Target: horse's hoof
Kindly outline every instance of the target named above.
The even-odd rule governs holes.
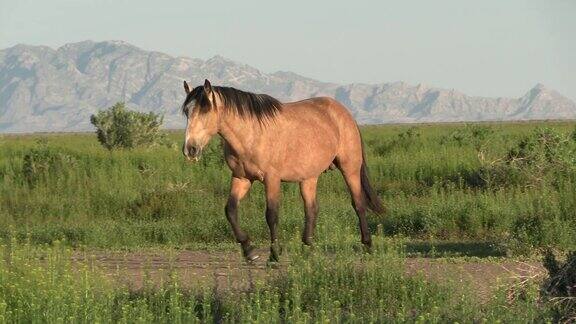
[[[268,263],[275,263],[279,262],[279,257],[278,253],[271,251],[268,261]]]
[[[250,262],[254,262],[255,260],[259,259],[259,255],[258,255],[254,253],[254,254],[246,256],[245,255],[246,260]]]
[[[258,259],[259,257],[255,250],[256,249],[251,246],[247,246],[249,247],[243,248],[243,255],[246,260],[250,262],[252,262]]]
[[[270,255],[268,260],[269,264],[271,262],[279,262],[279,256],[280,256],[282,252],[282,248],[280,247],[276,244],[274,244],[274,245],[270,247]]]
[[[267,264],[278,263],[279,261],[279,257],[277,256],[270,255],[270,256],[267,262],[269,263]]]

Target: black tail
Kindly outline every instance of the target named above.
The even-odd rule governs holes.
[[[364,145],[362,141],[362,154],[363,159],[361,167],[361,185],[365,200],[369,208],[374,212],[378,214],[381,214],[385,213],[385,209],[382,204],[371,185],[370,184],[368,173],[368,168],[366,163],[366,159],[364,149]]]

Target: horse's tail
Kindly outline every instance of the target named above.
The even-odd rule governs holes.
[[[382,214],[385,213],[385,209],[382,204],[376,193],[370,183],[368,173],[368,167],[366,163],[366,157],[364,147],[364,143],[360,134],[360,138],[362,147],[362,163],[360,172],[361,174],[361,185],[363,194],[368,207],[374,212],[378,214]]]

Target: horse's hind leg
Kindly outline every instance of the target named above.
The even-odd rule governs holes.
[[[229,197],[225,209],[226,216],[231,226],[236,239],[241,245],[244,257],[251,262],[259,257],[256,253],[254,249],[251,245],[248,235],[240,228],[237,213],[238,204],[248,192],[251,186],[251,180],[233,177],[232,179]]]
[[[278,245],[277,236],[278,214],[280,195],[280,179],[272,178],[268,178],[265,180],[266,202],[266,220],[269,227],[271,243],[270,248],[270,254],[269,261],[274,262],[279,261],[280,249]]]
[[[317,192],[317,184],[318,178],[312,178],[300,182],[300,189],[302,198],[304,203],[305,221],[305,225],[302,240],[305,245],[311,245],[312,243],[316,222],[316,218],[318,213],[318,208],[316,196]]]
[[[361,182],[360,167],[351,170],[343,168],[341,170],[352,197],[352,204],[355,211],[357,215],[359,220],[359,224],[361,235],[361,241],[366,247],[366,248],[370,249],[372,244],[371,237],[366,217],[366,205],[362,189]]]

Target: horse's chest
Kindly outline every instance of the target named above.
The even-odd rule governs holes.
[[[233,176],[240,178],[247,178],[247,179],[263,181],[264,179],[264,173],[260,167],[255,164],[250,162],[251,161],[242,160],[235,156],[231,155],[226,155],[226,161],[228,165],[232,172]]]

